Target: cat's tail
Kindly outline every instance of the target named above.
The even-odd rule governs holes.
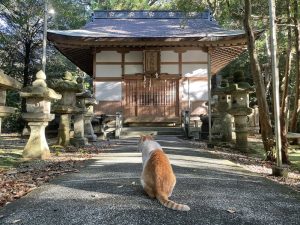
[[[188,205],[180,204],[170,200],[166,197],[162,196],[158,196],[156,197],[160,203],[164,206],[173,210],[184,211],[189,211],[190,209],[190,207]]]

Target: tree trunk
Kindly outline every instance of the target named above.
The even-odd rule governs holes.
[[[31,82],[29,70],[30,59],[31,47],[31,41],[24,43],[25,47],[25,55],[24,60],[23,81],[23,87],[24,87],[28,86]],[[26,103],[24,98],[22,98],[21,109],[22,112],[26,112]]]
[[[258,102],[260,122],[262,138],[266,155],[266,160],[273,161],[275,158],[273,152],[274,141],[271,123],[269,113],[269,108],[267,103],[266,96],[265,87],[262,79],[260,66],[259,64],[255,47],[255,39],[253,31],[250,23],[251,11],[251,0],[245,0],[245,6],[244,27],[247,37],[247,41],[248,49],[250,57],[250,61],[251,71],[256,88],[256,94]]]
[[[287,136],[286,136],[288,131],[287,130],[286,123],[288,123],[288,121],[286,121],[287,115],[286,117],[287,112],[288,90],[289,79],[291,67],[292,49],[292,33],[291,26],[287,26],[288,32],[288,37],[287,44],[285,65],[284,76],[282,83],[283,91],[282,89],[282,94],[280,116],[281,131],[282,149],[282,162],[287,164],[288,162],[289,164],[288,155],[288,145],[289,147]],[[287,23],[291,25],[291,14],[290,1],[287,1],[287,3],[286,7],[288,20]]]
[[[295,89],[294,94],[295,92],[294,105],[294,109],[292,113],[292,116],[290,128],[292,132],[296,132],[297,128],[297,123],[298,113],[300,109],[299,94],[299,86],[300,70],[299,65],[300,67],[299,59],[300,61],[300,36],[299,38],[300,33],[299,30],[300,30],[299,26],[300,26],[299,18],[298,1],[296,0],[294,2],[294,21],[295,29],[294,27],[295,37],[295,42],[296,56],[295,60],[296,74],[295,85]]]

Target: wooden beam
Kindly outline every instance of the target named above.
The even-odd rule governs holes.
[[[208,110],[209,126],[209,143],[211,143],[212,137],[212,133],[211,128],[212,128],[211,124],[212,126],[211,115],[212,117],[211,112],[212,114],[211,109],[211,50],[209,50],[207,55],[208,57],[208,87]]]

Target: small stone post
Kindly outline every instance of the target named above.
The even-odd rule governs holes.
[[[88,141],[94,142],[97,141],[97,137],[95,133],[91,122],[93,118],[94,114],[93,106],[97,104],[97,103],[96,99],[92,97],[92,93],[90,96],[90,97],[85,99],[85,104],[87,108],[87,111],[84,116],[84,133],[85,137],[89,140]]]
[[[258,107],[259,106],[255,105],[253,107],[253,112],[252,114],[248,116],[248,120],[249,132],[251,132],[251,134],[259,134],[260,127],[259,124],[259,112]]]
[[[93,105],[89,105],[87,109],[87,113],[84,116],[84,132],[85,136],[88,140],[89,141],[93,142],[97,141],[97,136],[94,132],[94,130],[91,122],[94,115],[93,112]]]
[[[184,129],[186,137],[186,138],[190,138],[190,112],[187,110],[185,110],[184,113],[184,119],[183,117],[184,123]]]
[[[32,86],[28,86],[22,89],[20,93],[21,97],[26,98],[26,105],[27,113],[23,113],[22,116],[28,123],[31,130],[29,139],[24,149],[23,154],[23,158],[40,159],[45,159],[50,157],[50,153],[49,149],[45,135],[45,128],[48,124],[48,122],[54,119],[54,114],[50,114],[51,100],[60,99],[61,95],[58,94],[53,90],[47,87],[46,81],[46,76],[43,71],[39,71],[36,75],[36,79],[33,83]]]
[[[119,139],[121,135],[122,123],[122,114],[120,112],[116,112],[116,123],[115,134],[115,138],[118,139]]]

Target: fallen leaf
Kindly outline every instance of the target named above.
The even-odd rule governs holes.
[[[236,209],[234,208],[228,208],[227,211],[228,212],[232,214],[236,212]]]
[[[98,197],[98,195],[96,194],[92,194],[91,197]]]

